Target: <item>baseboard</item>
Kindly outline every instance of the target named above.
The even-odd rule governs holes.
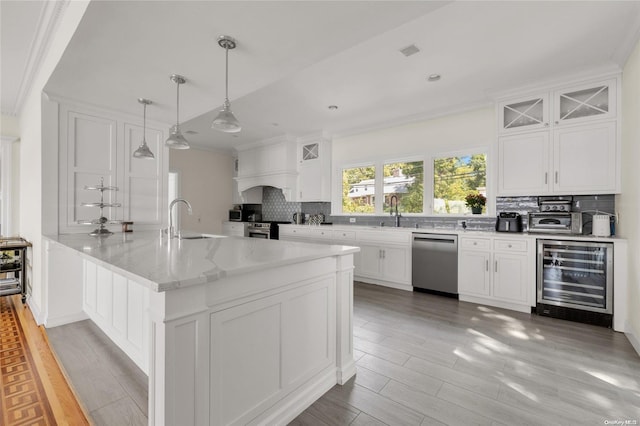
[[[31,296],[27,296],[27,303],[37,325],[43,325],[45,322],[44,314],[40,311],[39,307],[36,305]]]
[[[468,302],[488,306],[501,308],[526,313],[531,313],[531,307],[527,305],[512,303],[496,300],[473,296],[459,294],[459,301]]]
[[[67,324],[84,320],[90,318],[83,312],[72,314],[54,318],[47,318],[43,323],[45,326],[45,328],[50,328],[59,326]]]
[[[640,354],[640,334],[637,329],[636,331],[633,327],[627,320],[624,333],[627,338],[639,356]]]
[[[400,284],[392,282],[385,281],[369,278],[368,277],[354,276],[354,281],[363,282],[363,283],[372,284],[408,291],[413,291],[413,287],[409,284]]]
[[[353,377],[355,376],[356,372],[356,363],[352,358],[348,363],[348,364],[342,367],[341,369],[337,369],[337,382],[339,385],[343,385]]]
[[[294,419],[336,384],[336,369],[329,369],[321,374],[317,378],[306,383],[286,397],[281,400],[268,410],[252,420],[248,424],[253,426],[262,425],[286,425]]]

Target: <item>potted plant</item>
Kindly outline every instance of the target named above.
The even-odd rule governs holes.
[[[472,209],[472,214],[481,214],[482,210],[486,203],[486,197],[480,193],[470,193],[465,197],[466,205]]]

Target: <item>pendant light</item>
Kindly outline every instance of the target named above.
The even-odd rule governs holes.
[[[218,115],[212,122],[212,128],[227,133],[235,133],[240,132],[241,126],[239,122],[232,112],[228,96],[228,53],[229,49],[234,49],[236,46],[236,40],[229,36],[223,35],[218,38],[218,45],[225,49],[226,57],[225,93],[225,100],[223,106]]]
[[[139,103],[143,104],[143,138],[142,142],[138,148],[134,151],[133,156],[134,158],[143,159],[154,159],[155,157],[149,148],[146,141],[146,109],[147,105],[152,104],[152,101],[143,98],[139,98],[138,101]]]
[[[180,84],[184,84],[186,82],[185,78],[176,74],[174,74],[169,77],[176,84],[177,88],[177,93],[176,124],[170,128],[170,135],[164,144],[170,148],[177,149],[189,149],[189,145],[187,141],[182,134],[179,121],[179,90]]]

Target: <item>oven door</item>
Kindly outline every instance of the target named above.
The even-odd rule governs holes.
[[[248,231],[248,236],[249,238],[253,238],[270,239],[270,231],[267,229],[261,229],[249,228]]]

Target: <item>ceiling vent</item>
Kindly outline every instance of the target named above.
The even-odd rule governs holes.
[[[410,45],[401,49],[400,50],[400,51],[403,55],[407,57],[415,54],[419,52],[420,50],[415,44],[411,44],[413,45]]]

